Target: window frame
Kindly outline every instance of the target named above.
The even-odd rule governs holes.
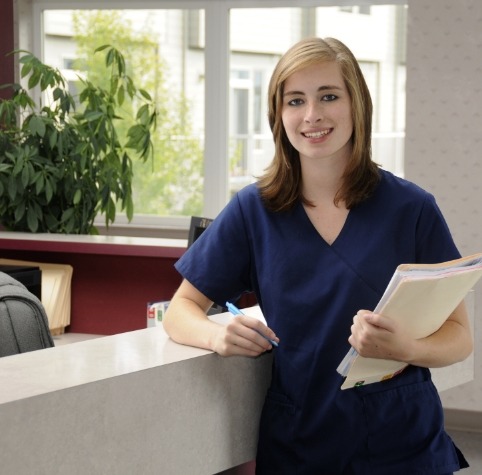
[[[42,16],[44,10],[55,9],[174,9],[184,10],[191,9],[204,10],[205,22],[205,104],[204,195],[203,216],[213,218],[221,211],[226,204],[229,196],[228,185],[229,116],[230,44],[229,17],[231,8],[292,8],[338,6],[389,5],[406,5],[408,0],[299,0],[294,7],[292,0],[141,0],[134,4],[125,0],[40,0],[32,0],[31,17],[17,13],[19,25],[17,42],[19,49],[28,49],[41,58],[43,51]],[[188,231],[190,217],[148,217],[135,215],[131,223],[127,223],[126,217],[119,213],[108,234],[125,234],[139,236],[147,236],[153,230],[159,232],[163,229],[173,231]],[[28,10],[28,0],[19,0],[18,12]],[[96,223],[103,233],[103,220],[100,216]],[[27,27],[30,20],[31,28]]]

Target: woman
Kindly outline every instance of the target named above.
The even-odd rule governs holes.
[[[269,88],[269,120],[275,143],[275,157],[260,181],[241,190],[175,266],[185,279],[171,301],[164,323],[166,331],[176,341],[213,350],[219,354],[255,356],[272,349],[274,356],[272,379],[261,417],[256,467],[258,474],[368,475],[448,474],[468,465],[444,430],[441,403],[427,368],[448,365],[466,358],[473,348],[465,307],[461,303],[438,332],[422,340],[413,340],[383,316],[370,312],[377,304],[398,264],[405,263],[433,263],[461,257],[433,197],[417,186],[380,169],[370,158],[372,103],[358,63],[347,47],[337,40],[312,38],[297,43],[281,58],[272,76]],[[341,391],[342,378],[335,370],[351,345],[363,356],[394,359],[411,363],[400,375],[388,381]],[[247,316],[236,317],[227,327],[209,321],[205,314],[214,301],[219,304],[238,298],[245,291],[254,291],[268,325]],[[280,344],[275,349],[263,336]]]

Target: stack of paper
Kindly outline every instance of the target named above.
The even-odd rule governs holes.
[[[70,324],[71,312],[71,283],[73,270],[72,266],[64,264],[55,264],[6,259],[0,259],[0,264],[5,265],[33,265],[39,267],[42,273],[41,288],[41,301],[45,309],[48,318],[50,331],[54,335],[58,335],[64,333],[66,327]]]
[[[482,276],[482,253],[438,264],[405,264],[398,266],[386,290],[374,312],[378,313],[402,323],[413,338],[424,338],[437,331]],[[361,357],[352,347],[336,370],[346,378],[341,389],[345,389],[381,381],[396,376],[408,365],[398,361]]]

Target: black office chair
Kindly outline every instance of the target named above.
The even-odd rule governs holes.
[[[48,319],[44,308],[40,300],[22,283],[5,272],[0,272],[0,357],[23,353],[53,347],[54,343],[49,327]]]

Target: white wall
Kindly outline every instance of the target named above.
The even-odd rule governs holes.
[[[482,2],[475,0],[409,0],[408,36],[407,41],[407,117],[405,165],[405,176],[433,193],[447,219],[461,253],[467,255],[482,251],[482,111]],[[482,360],[479,355],[482,350],[482,286],[478,284],[475,294],[475,381],[442,393],[445,408],[482,412]]]

